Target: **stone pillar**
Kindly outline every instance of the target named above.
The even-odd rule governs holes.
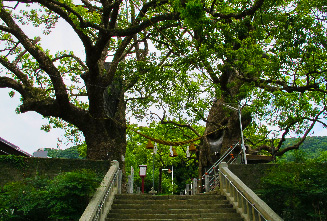
[[[189,195],[190,188],[190,184],[186,184],[186,195]]]
[[[128,175],[127,191],[128,194],[132,194],[133,192],[133,179],[132,175]]]
[[[192,193],[192,195],[196,195],[197,193],[197,184],[198,186],[197,180],[195,177],[192,182],[193,182]]]
[[[122,192],[122,170],[119,170],[118,173],[118,194],[121,194]]]
[[[205,176],[205,192],[209,192],[210,191],[209,176],[207,173]]]

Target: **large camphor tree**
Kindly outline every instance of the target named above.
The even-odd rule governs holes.
[[[310,132],[315,124],[319,121],[325,128],[326,104],[326,11],[326,1],[299,1],[295,0],[277,1],[264,0],[250,1],[186,1],[185,9],[181,15],[183,20],[177,28],[173,27],[158,34],[163,40],[165,36],[176,36],[177,40],[155,41],[157,45],[169,54],[171,63],[166,65],[166,69],[185,75],[187,80],[176,83],[184,86],[174,87],[176,98],[172,100],[162,99],[171,106],[165,111],[186,121],[185,116],[193,116],[187,119],[191,122],[203,120],[206,124],[205,138],[199,148],[200,152],[199,157],[200,175],[204,167],[209,167],[218,158],[214,153],[222,154],[232,145],[240,140],[240,127],[238,114],[234,109],[240,105],[242,113],[242,122],[249,153],[264,151],[274,156],[280,156],[290,150],[297,149]],[[295,143],[285,148],[281,148],[286,136],[291,135],[297,135],[301,138]],[[182,107],[184,115],[175,110]],[[187,99],[182,99],[180,95],[184,95]]]
[[[19,93],[21,98],[20,112],[34,111],[49,118],[51,124],[57,127],[62,127],[66,125],[71,128],[71,132],[77,129],[83,133],[87,147],[87,159],[115,159],[121,161],[126,149],[126,120],[125,115],[126,103],[124,95],[145,75],[146,71],[139,71],[138,66],[145,67],[144,62],[148,51],[147,36],[151,34],[145,31],[154,25],[156,29],[165,29],[169,22],[177,20],[179,14],[170,9],[168,1],[132,1],[110,0],[22,0],[14,1],[0,0],[0,62],[1,66],[0,79],[0,88],[10,88]],[[55,28],[59,19],[68,24],[78,36],[76,40],[82,42],[85,52],[85,58],[76,56],[73,51],[51,51],[41,47],[41,36],[28,35],[24,30],[29,27],[35,26],[43,29],[46,34]],[[88,99],[80,99],[84,95]],[[54,38],[52,44],[56,43]],[[143,65],[138,65],[139,61]],[[131,67],[131,63],[136,65]]]

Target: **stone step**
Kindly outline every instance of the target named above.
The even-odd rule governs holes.
[[[138,194],[120,194],[115,196],[116,199],[123,199],[142,200],[151,200],[149,199],[156,200],[177,200],[175,199],[182,200],[212,200],[214,199],[219,200],[223,200],[227,198],[223,196],[215,194],[208,194],[188,195],[158,195]]]
[[[229,202],[227,201],[222,201],[202,200],[127,200],[129,199],[124,200],[120,199],[119,201],[118,199],[114,201],[116,202],[115,203],[123,205],[124,204],[140,204],[144,206],[145,205],[189,205],[196,205],[201,206],[206,208],[208,205],[215,204],[225,204]]]
[[[107,220],[130,219],[153,219],[157,220],[160,219],[165,220],[174,219],[172,220],[179,219],[201,219],[205,218],[218,219],[230,219],[228,220],[235,219],[242,220],[239,214],[235,213],[215,213],[195,214],[139,214],[141,213],[133,214],[127,214],[109,213],[107,219]]]
[[[201,209],[213,209],[228,208],[232,208],[232,205],[227,202],[229,201],[224,201],[226,202],[221,202],[203,206],[199,205],[198,204],[196,208]],[[145,208],[144,204],[119,204],[115,202],[112,206],[112,209],[122,209],[126,208],[131,209],[143,209]],[[157,209],[161,208],[164,209],[168,209],[175,208],[176,205],[172,203],[170,204],[163,204],[158,207],[158,205],[155,205],[147,204],[146,208],[154,210]],[[178,204],[178,208],[181,209],[186,209],[190,208],[190,204]],[[195,206],[194,204],[193,207]]]
[[[211,221],[216,220],[227,221],[241,221],[242,219],[224,197],[220,195],[204,194],[192,196],[178,195],[168,195],[162,196],[142,194],[143,195],[129,194],[121,194],[115,196],[114,202],[106,220],[108,221],[113,220],[167,220],[165,221],[172,220],[186,221],[195,220],[206,220]]]
[[[198,218],[195,220],[200,221],[233,221],[241,221],[244,219],[238,218]],[[116,221],[122,220],[135,221],[172,221],[177,219],[166,219],[168,218],[160,219],[138,219],[131,218],[127,219],[114,219]],[[178,221],[194,221],[194,219],[178,219]],[[106,221],[113,221],[113,219],[112,219],[107,218]]]
[[[144,208],[144,207],[141,209],[132,209],[128,208],[120,209],[113,209],[113,212],[110,213],[114,214],[112,213],[119,214],[134,214],[138,213],[143,214],[201,214],[226,213],[233,213],[236,211],[232,208],[228,208],[208,209],[188,208],[182,208],[184,209],[174,207],[168,208],[154,208],[156,209],[148,208]]]

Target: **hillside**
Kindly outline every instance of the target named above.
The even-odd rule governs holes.
[[[317,157],[320,153],[322,151],[327,151],[327,136],[313,136],[311,137],[307,137],[306,139],[300,147],[300,151],[296,151],[298,152],[296,153],[293,151],[287,152],[282,158],[289,160],[294,160],[291,158],[298,157],[313,158]],[[300,138],[287,138],[283,145],[283,147],[289,146],[295,144],[298,140]]]

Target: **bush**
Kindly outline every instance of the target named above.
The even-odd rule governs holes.
[[[35,179],[27,178],[23,181],[5,184],[0,193],[0,220],[52,220],[56,219],[71,220],[78,220],[85,209],[91,196],[99,184],[101,180],[94,172],[87,170],[79,170],[81,171],[70,172],[66,172],[59,175],[52,180],[45,178],[36,177]]]
[[[285,220],[327,220],[327,169],[326,164],[318,163],[312,160],[307,160],[306,162],[301,164],[295,163],[282,163],[277,167],[272,169],[270,173],[263,178],[263,184],[264,190],[261,191],[263,200],[276,212]]]
[[[51,212],[51,218],[63,219],[65,220],[69,219],[78,220],[82,214],[86,207],[92,195],[95,191],[98,186],[100,181],[97,177],[95,173],[87,170],[84,170],[80,172],[70,172],[64,173],[55,177],[48,187]]]
[[[10,183],[4,186],[2,190],[1,197],[1,210],[5,211],[2,218],[4,220],[39,220],[48,218],[47,209],[47,195],[46,186],[49,180],[41,178],[37,178],[33,179],[28,178],[23,181],[19,182]]]

